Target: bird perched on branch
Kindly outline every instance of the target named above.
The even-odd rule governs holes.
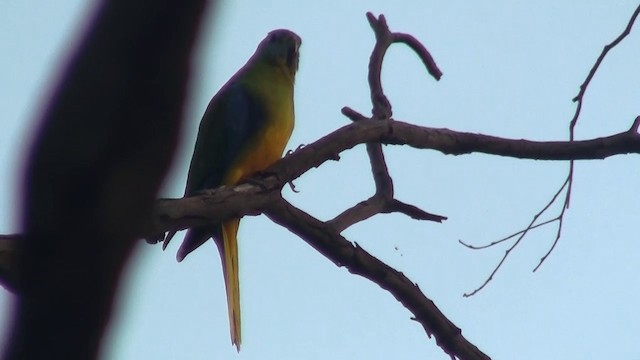
[[[235,185],[267,167],[280,158],[293,130],[294,122],[294,104],[293,99],[295,75],[298,69],[300,37],[290,30],[272,30],[259,45],[255,53],[248,61],[219,91],[211,100],[202,118],[190,167],[184,196],[191,196],[202,190],[214,188],[224,185]],[[240,219],[234,218],[214,225],[189,229],[177,254],[178,261],[182,261],[187,255],[212,237],[221,255],[227,295],[231,340],[239,352],[241,340],[237,233]],[[163,249],[167,246],[175,232],[171,232],[164,240]]]

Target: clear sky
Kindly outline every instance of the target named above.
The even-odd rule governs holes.
[[[563,183],[568,164],[559,162],[526,161],[478,154],[455,157],[403,147],[386,146],[385,150],[398,198],[450,218],[443,224],[418,222],[399,215],[379,216],[346,230],[343,234],[415,281],[473,344],[495,359],[640,359],[640,308],[636,305],[639,296],[640,244],[637,238],[639,163],[637,155],[577,163],[571,206],[559,245],[537,273],[530,272],[554,240],[555,227],[535,231],[516,249],[490,285],[471,299],[461,297],[484,281],[504,252],[504,247],[472,252],[458,244],[458,238],[480,245],[522,229]],[[620,33],[637,5],[636,1],[503,1],[479,2],[411,1],[309,1],[222,2],[215,17],[208,16],[198,46],[182,141],[161,197],[181,197],[199,120],[211,96],[250,57],[259,41],[273,28],[289,28],[304,39],[296,88],[296,128],[288,148],[311,142],[349,122],[338,111],[345,105],[367,114],[370,109],[365,71],[374,39],[364,12],[384,13],[392,30],[412,33],[428,47],[445,75],[438,84],[427,75],[417,57],[401,44],[390,48],[383,71],[383,84],[392,103],[395,118],[421,125],[514,138],[564,141],[575,106],[571,100],[603,47]],[[393,297],[379,287],[336,266],[288,231],[261,216],[244,218],[239,235],[244,346],[238,355],[229,340],[226,301],[218,252],[211,241],[179,264],[175,260],[178,240],[163,253],[160,247],[141,243],[129,265],[103,354],[103,359],[449,359]],[[0,1],[0,108],[3,114],[0,135],[0,233],[19,232],[17,202],[24,154],[34,119],[92,4],[86,1],[4,1]],[[639,24],[632,34],[608,56],[587,92],[577,136],[582,139],[625,131],[640,112]],[[296,180],[298,195],[285,188],[285,198],[323,220],[370,196],[373,187],[363,146],[342,154],[341,161],[328,163]],[[0,336],[6,337],[12,295],[0,289]]]

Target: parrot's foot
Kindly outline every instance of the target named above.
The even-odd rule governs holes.
[[[274,172],[262,171],[258,171],[253,176],[246,179],[246,182],[252,185],[260,187],[264,191],[268,191],[269,187],[265,180],[267,178],[270,176],[278,177],[278,174]],[[294,193],[299,193],[294,184],[293,181],[289,181],[288,184],[291,189]]]
[[[301,144],[297,146],[295,150],[287,150],[286,155],[287,156],[305,147],[306,146],[305,144]]]
[[[161,234],[154,234],[143,239],[149,244],[156,244],[164,241],[165,237],[165,234],[163,233],[159,233]]]
[[[265,180],[269,175],[277,176],[277,174],[272,172],[258,171],[260,172],[255,173],[253,176],[246,179],[246,182],[252,185],[260,187],[263,191],[265,191],[269,190],[269,188],[266,183]]]
[[[264,179],[268,178],[270,176],[274,176],[279,179],[279,174],[275,172],[262,170],[254,173],[253,175],[245,180],[248,183],[259,187],[266,192],[269,188],[266,183]],[[289,155],[305,147],[305,144],[299,144],[295,150],[288,150],[285,155]],[[298,192],[292,182],[289,182],[289,185],[292,190],[297,193]]]

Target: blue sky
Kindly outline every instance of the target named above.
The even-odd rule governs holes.
[[[504,246],[475,252],[458,245],[458,239],[482,245],[523,228],[563,183],[568,164],[559,162],[527,161],[477,154],[456,157],[402,147],[384,147],[398,198],[450,218],[443,224],[418,222],[399,215],[378,216],[344,231],[345,236],[411,278],[463,332],[467,338],[494,359],[640,358],[640,309],[636,306],[640,288],[635,275],[640,267],[640,244],[637,240],[637,185],[640,179],[637,155],[577,163],[572,200],[559,245],[537,273],[530,272],[554,240],[555,228],[537,229],[515,250],[489,286],[471,299],[461,296],[481,284],[503,254]],[[384,13],[392,30],[412,33],[428,47],[445,75],[439,83],[428,76],[414,53],[398,44],[389,49],[383,71],[383,83],[397,119],[421,125],[514,138],[564,141],[575,106],[571,101],[602,48],[622,31],[637,4],[632,1],[512,2],[361,1],[310,3],[297,1],[225,2],[206,21],[199,41],[181,145],[161,196],[178,197],[182,194],[198,123],[211,96],[250,57],[259,41],[273,28],[289,28],[303,37],[296,89],[296,127],[288,148],[313,141],[348,122],[338,111],[345,105],[367,114],[370,109],[365,73],[374,38],[364,12]],[[103,352],[103,359],[388,359],[449,359],[395,299],[379,287],[336,266],[286,230],[262,216],[244,218],[239,235],[244,345],[239,355],[230,344],[222,273],[217,251],[211,242],[179,264],[175,261],[176,241],[163,253],[159,247],[140,243],[123,282],[117,310]],[[19,232],[17,213],[21,172],[33,122],[59,69],[74,42],[92,3],[84,1],[40,2],[27,0],[19,2],[0,1],[0,105],[3,115],[0,145],[0,233]],[[576,137],[583,139],[625,131],[639,113],[638,28],[607,57],[587,93]],[[296,180],[297,195],[285,188],[285,198],[321,219],[328,219],[371,194],[373,188],[364,147],[358,147]],[[12,295],[1,290],[0,336],[6,337]]]

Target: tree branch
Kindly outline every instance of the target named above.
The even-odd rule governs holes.
[[[445,154],[467,154],[475,152],[527,159],[548,160],[577,160],[600,159],[620,154],[640,153],[640,137],[635,129],[640,122],[640,115],[629,131],[610,136],[579,141],[558,141],[548,142],[511,139],[418,126],[398,121],[364,121],[351,124],[339,129],[315,142],[293,152],[277,162],[262,174],[255,177],[262,186],[249,183],[210,190],[189,198],[157,200],[153,217],[143,228],[139,236],[157,243],[162,233],[217,222],[230,217],[260,214],[277,198],[282,187],[314,167],[318,167],[326,161],[335,159],[338,154],[359,144],[376,141],[399,145],[408,145],[416,148],[438,150]],[[375,210],[358,210],[359,216],[347,215],[347,210],[329,222],[340,231],[355,223],[377,214]],[[13,281],[0,273],[0,282],[7,285]],[[439,221],[439,215],[424,215],[425,220]],[[8,235],[5,241],[9,242],[14,238]],[[364,207],[371,204],[361,204],[355,206]]]
[[[438,150],[445,154],[469,154],[475,152],[527,159],[542,160],[575,160],[603,159],[610,156],[640,152],[640,136],[633,130],[605,137],[579,141],[557,141],[549,142],[502,138],[479,134],[457,132],[446,129],[437,129],[419,126],[397,121],[363,121],[350,124],[310,144],[291,153],[255,177],[253,181],[232,187],[223,187],[205,192],[201,195],[180,199],[163,199],[156,202],[155,218],[144,230],[145,237],[155,234],[215,222],[235,216],[260,214],[277,198],[282,187],[314,167],[318,167],[326,161],[335,159],[336,155],[359,144],[376,141],[392,144],[407,145],[417,148]],[[347,210],[329,222],[337,229],[343,230],[352,224],[375,215],[376,211],[360,209],[357,217],[350,215],[356,210]],[[361,208],[377,207],[389,209],[371,198],[355,206]],[[424,212],[421,216],[423,220],[440,221],[442,217]],[[640,122],[640,117],[635,121]]]
[[[541,160],[572,160],[603,159],[614,155],[640,153],[640,136],[632,130],[605,137],[579,141],[534,141],[519,139],[509,139],[492,136],[419,126],[395,120],[359,121],[345,126],[322,138],[290,154],[270,167],[267,172],[276,174],[280,181],[284,183],[295,179],[311,168],[318,167],[326,161],[335,159],[336,155],[357,145],[365,143],[379,142],[384,144],[405,145],[420,149],[430,149],[439,151],[445,154],[458,155],[480,153],[524,159]]]
[[[466,340],[459,329],[438,309],[434,303],[423,294],[417,285],[413,283],[405,276],[368,253],[356,244],[354,245],[343,237],[330,225],[320,221],[282,199],[272,205],[265,213],[270,219],[288,229],[299,236],[318,251],[337,265],[346,267],[350,272],[364,277],[374,282],[389,292],[410,311],[415,315],[414,319],[421,324],[429,336],[433,335],[438,345],[453,358],[455,356],[462,360],[481,359],[490,359],[472,344]]]
[[[367,18],[377,40],[370,56],[368,78],[372,108],[372,117],[368,118],[347,107],[342,108],[342,113],[353,121],[387,121],[391,119],[392,113],[391,105],[382,88],[381,73],[384,56],[388,48],[395,42],[405,43],[418,54],[430,73],[438,80],[441,74],[428,50],[413,37],[407,34],[391,32],[383,14],[377,18],[368,11]],[[346,210],[331,221],[332,225],[341,231],[354,224],[380,213],[399,212],[420,220],[443,221],[446,217],[430,214],[414,206],[402,203],[394,198],[393,180],[389,174],[381,144],[377,142],[368,143],[366,147],[376,191],[372,197]]]

